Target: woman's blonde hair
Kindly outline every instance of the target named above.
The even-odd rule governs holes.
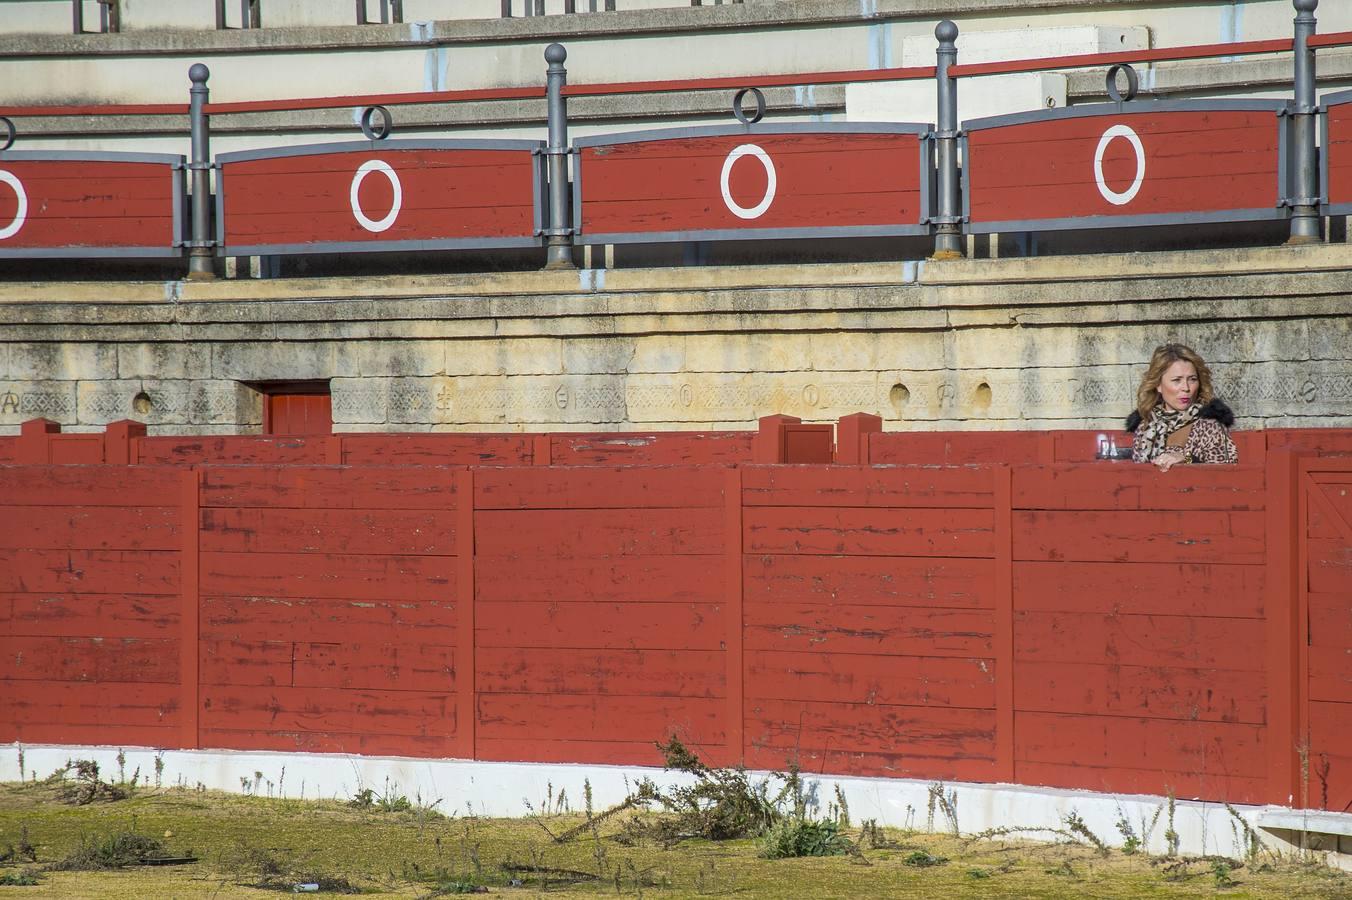
[[[1211,373],[1203,359],[1193,349],[1181,344],[1171,343],[1157,347],[1154,351],[1147,370],[1138,389],[1136,408],[1143,422],[1148,421],[1152,412],[1160,401],[1158,390],[1167,369],[1178,361],[1187,361],[1195,367],[1199,381],[1197,402],[1204,405],[1214,399]]]

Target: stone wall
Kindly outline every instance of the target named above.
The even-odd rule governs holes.
[[[1137,381],[1153,347],[1167,339],[1189,342],[1213,364],[1220,392],[1235,407],[1243,426],[1352,426],[1352,246],[1337,246],[893,264],[595,270],[424,277],[100,284],[0,284],[0,433],[16,433],[22,420],[45,415],[71,431],[94,430],[121,417],[146,421],[152,433],[253,433],[260,429],[260,396],[250,385],[279,380],[329,380],[338,431],[450,431],[747,428],[760,416],[784,412],[819,422],[862,410],[883,416],[888,429],[1111,427],[1130,411]]]

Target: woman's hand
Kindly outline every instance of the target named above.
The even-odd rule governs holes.
[[[1180,452],[1171,450],[1160,454],[1152,462],[1159,468],[1161,472],[1167,472],[1171,467],[1186,462],[1186,456]]]

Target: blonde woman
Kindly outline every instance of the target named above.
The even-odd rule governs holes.
[[[1193,350],[1181,344],[1167,344],[1156,348],[1138,391],[1136,410],[1127,418],[1126,429],[1134,434],[1133,461],[1152,464],[1166,472],[1175,465],[1193,463],[1237,463],[1238,453],[1228,430],[1234,421],[1234,415],[1226,404],[1214,397],[1211,374],[1203,359]]]

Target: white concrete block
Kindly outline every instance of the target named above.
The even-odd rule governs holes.
[[[977,77],[961,80],[959,85],[958,110],[960,122],[981,117],[1062,107],[1066,105],[1066,77],[1062,73],[1020,73]],[[938,114],[934,82],[926,80],[900,82],[881,82],[850,84],[846,89],[846,119],[852,122],[934,122]]]

